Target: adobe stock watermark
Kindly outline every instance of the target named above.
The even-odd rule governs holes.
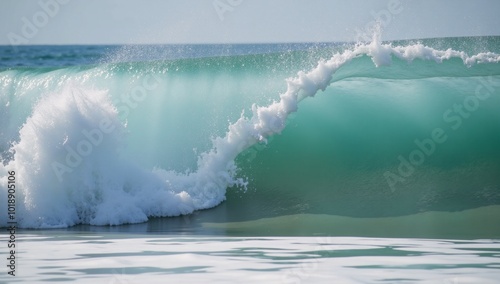
[[[6,258],[8,270],[7,274],[11,276],[16,276],[16,232],[17,228],[16,213],[16,173],[13,169],[12,171],[8,171],[8,190],[6,211],[8,218],[7,224],[8,226],[7,231],[9,232],[7,244],[7,250],[9,257]]]
[[[385,9],[380,10],[376,12],[372,10],[370,13],[374,20],[367,23],[363,29],[355,28],[355,42],[371,42],[373,35],[378,28],[382,30],[388,26],[392,22],[396,15],[400,14],[404,9],[404,8],[400,0],[389,0]]]
[[[60,183],[62,182],[64,174],[73,172],[82,163],[84,158],[88,156],[93,152],[94,148],[99,146],[104,141],[106,134],[109,134],[116,130],[116,126],[110,118],[105,117],[100,120],[98,126],[92,130],[82,129],[81,132],[84,138],[75,144],[74,148],[69,145],[63,145],[66,152],[64,163],[56,161],[52,162],[51,166]],[[148,74],[143,79],[141,85],[136,86],[126,93],[121,96],[119,102],[115,103],[118,113],[120,119],[125,120],[133,109],[137,108],[138,104],[147,98],[148,94],[159,86],[161,80],[156,74]]]
[[[37,2],[40,9],[34,13],[31,17],[21,17],[22,26],[19,33],[11,32],[6,35],[11,45],[17,53],[17,46],[21,44],[28,44],[38,33],[42,29],[49,24],[50,20],[55,17],[61,11],[61,7],[66,4],[70,2],[70,0],[41,0]]]
[[[139,281],[136,277],[136,275],[133,275],[133,272],[129,273],[128,274],[125,268],[121,268],[120,272],[115,269],[113,269],[113,273],[112,278],[108,283],[109,284],[132,284],[139,283],[142,281]]]
[[[318,256],[306,261],[302,261],[300,264],[293,268],[286,271],[286,274],[283,276],[282,283],[292,284],[291,283],[297,284],[302,283],[310,283],[306,279],[310,278],[313,272],[317,271],[321,257],[322,256]],[[330,250],[325,249],[324,244],[332,244],[333,242],[332,237],[327,237],[323,238],[318,238],[317,245],[312,251],[326,251],[330,254]]]
[[[233,12],[235,8],[242,4],[245,0],[213,0],[212,4],[220,20],[220,21],[224,21],[225,16],[224,15],[228,12]]]
[[[266,142],[259,142],[247,149],[242,152],[241,157],[244,160],[248,163],[252,162],[257,156],[257,153],[267,148],[270,142],[271,143],[274,139],[274,135],[268,138]]]
[[[428,158],[434,154],[439,146],[447,141],[449,137],[446,130],[440,127],[435,127],[427,138],[414,140],[415,148],[408,155],[398,155],[399,164],[396,171],[386,171],[383,175],[393,193],[396,189],[396,185],[404,182],[415,173],[417,168],[423,164]],[[500,87],[500,81],[495,81],[493,77],[489,76],[486,80],[480,77],[479,82],[475,89],[475,94],[470,96],[465,97],[461,103],[456,103],[444,112],[442,116],[444,121],[453,132],[460,129],[465,120],[469,119],[473,113],[477,111],[480,105],[490,98],[493,94],[496,88]]]
[[[280,118],[274,117],[271,118],[270,128],[273,133],[262,141],[256,143],[247,149],[243,150],[243,145],[239,145],[239,147],[241,154],[240,158],[249,163],[253,161],[257,157],[257,153],[267,148],[269,145],[275,138],[275,136],[281,134],[281,133],[296,117],[296,113],[289,113],[285,121],[282,121]]]

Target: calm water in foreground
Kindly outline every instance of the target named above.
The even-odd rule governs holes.
[[[386,283],[444,283],[448,284],[471,283],[498,283],[500,276],[500,240],[465,240],[343,237],[239,237],[138,235],[105,233],[72,233],[57,231],[44,232],[20,234],[16,237],[18,242],[16,276],[9,276],[4,272],[0,277],[1,283],[152,283]],[[6,256],[2,249],[2,259]]]

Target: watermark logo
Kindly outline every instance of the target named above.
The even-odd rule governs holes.
[[[220,20],[220,21],[224,21],[226,12],[233,12],[235,8],[242,4],[244,0],[216,0],[212,2],[212,4]]]
[[[66,5],[70,0],[41,0],[37,2],[41,10],[36,11],[31,17],[21,17],[22,26],[19,34],[12,32],[8,33],[7,36],[12,47],[17,51],[16,46],[22,44],[28,44],[30,40],[34,38],[39,32],[42,29],[49,24],[50,20],[55,17],[60,11],[62,5]]]
[[[16,231],[17,227],[16,216],[16,171],[8,171],[8,182],[7,189],[8,187],[7,204],[7,214],[8,218],[7,225],[10,226],[6,229],[9,233],[9,237],[7,243],[7,250],[8,252],[7,263],[8,270],[7,274],[11,276],[16,276]]]
[[[422,140],[417,139],[414,141],[416,148],[407,155],[398,155],[399,164],[396,171],[386,171],[383,175],[392,192],[396,190],[397,185],[403,183],[416,172],[416,169],[423,164],[431,156],[435,153],[439,145],[445,143],[448,139],[448,135],[444,128],[437,127],[431,131],[430,137]],[[479,109],[481,103],[483,103],[491,97],[496,87],[500,87],[500,82],[496,81],[491,75],[486,79],[480,77],[479,82],[475,89],[475,94],[470,96],[465,97],[461,103],[456,103],[444,112],[442,116],[444,122],[454,131],[460,129],[464,122],[471,117],[473,113]]]
[[[115,126],[109,118],[103,118],[100,122],[98,128],[89,131],[85,129],[82,130],[82,133],[85,138],[76,144],[76,149],[74,149],[69,145],[63,145],[67,153],[65,160],[65,164],[60,163],[55,160],[52,164],[52,168],[57,177],[60,182],[63,180],[63,174],[72,172],[74,168],[78,167],[82,162],[84,157],[88,156],[92,153],[93,149],[101,144],[104,138],[104,134],[108,134],[113,132],[116,128]]]
[[[369,22],[361,29],[355,27],[355,42],[370,42],[374,33],[379,29],[383,30],[385,28],[394,20],[395,16],[401,13],[404,9],[400,0],[390,0],[387,4],[386,8],[378,11],[371,11],[370,13],[374,20]]]
[[[287,270],[285,275],[283,276],[282,283],[291,283],[298,284],[303,283],[308,283],[307,279],[311,277],[314,272],[318,270],[319,265],[321,256],[317,256],[310,260],[304,261],[294,267],[294,268]],[[322,251],[328,254],[332,253],[332,251],[325,248],[325,244],[333,244],[333,237],[326,237],[324,238],[318,238],[317,245],[313,250],[318,252]]]
[[[83,162],[84,158],[90,155],[96,147],[97,147],[106,139],[106,134],[110,134],[118,128],[116,126],[110,118],[104,117],[99,122],[97,127],[93,129],[83,129],[81,132],[84,138],[74,144],[74,148],[64,142],[64,149],[66,150],[66,154],[64,162],[54,161],[51,163],[52,169],[59,181],[62,182],[64,174],[73,172]],[[122,95],[119,101],[115,103],[119,118],[124,121],[130,114],[132,110],[138,107],[140,102],[142,102],[147,98],[148,94],[158,87],[161,79],[156,74],[148,74],[143,79],[141,84],[134,87],[128,92]]]
[[[136,281],[134,281],[138,279],[132,279],[136,277],[131,277],[131,275],[127,273],[126,269],[122,268],[120,269],[122,270],[118,271],[115,269],[113,269],[113,273],[112,278],[108,283],[109,284],[130,284],[139,283]]]

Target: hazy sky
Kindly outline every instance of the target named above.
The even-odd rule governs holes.
[[[432,37],[475,35],[500,35],[500,0],[344,0],[201,0],[0,0],[0,44],[108,44],[141,43],[236,43],[279,42],[346,41],[353,41],[365,38],[370,34],[375,19],[379,19],[384,39],[402,39]]]

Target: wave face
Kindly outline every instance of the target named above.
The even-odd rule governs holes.
[[[2,162],[0,166],[1,202],[7,204],[8,176],[15,170],[16,186],[16,220],[19,226],[33,228],[66,227],[78,224],[113,225],[144,222],[151,217],[176,216],[214,207],[226,200],[226,220],[243,220],[301,213],[326,214],[360,217],[400,216],[425,211],[453,211],[500,204],[500,65],[499,38],[482,39],[487,43],[479,50],[476,39],[439,39],[421,43],[399,42],[384,44],[375,38],[372,43],[346,47],[323,47],[316,50],[140,62],[103,63],[94,65],[50,68],[9,68],[0,72],[0,150]],[[7,225],[7,215],[1,214],[0,225]]]

